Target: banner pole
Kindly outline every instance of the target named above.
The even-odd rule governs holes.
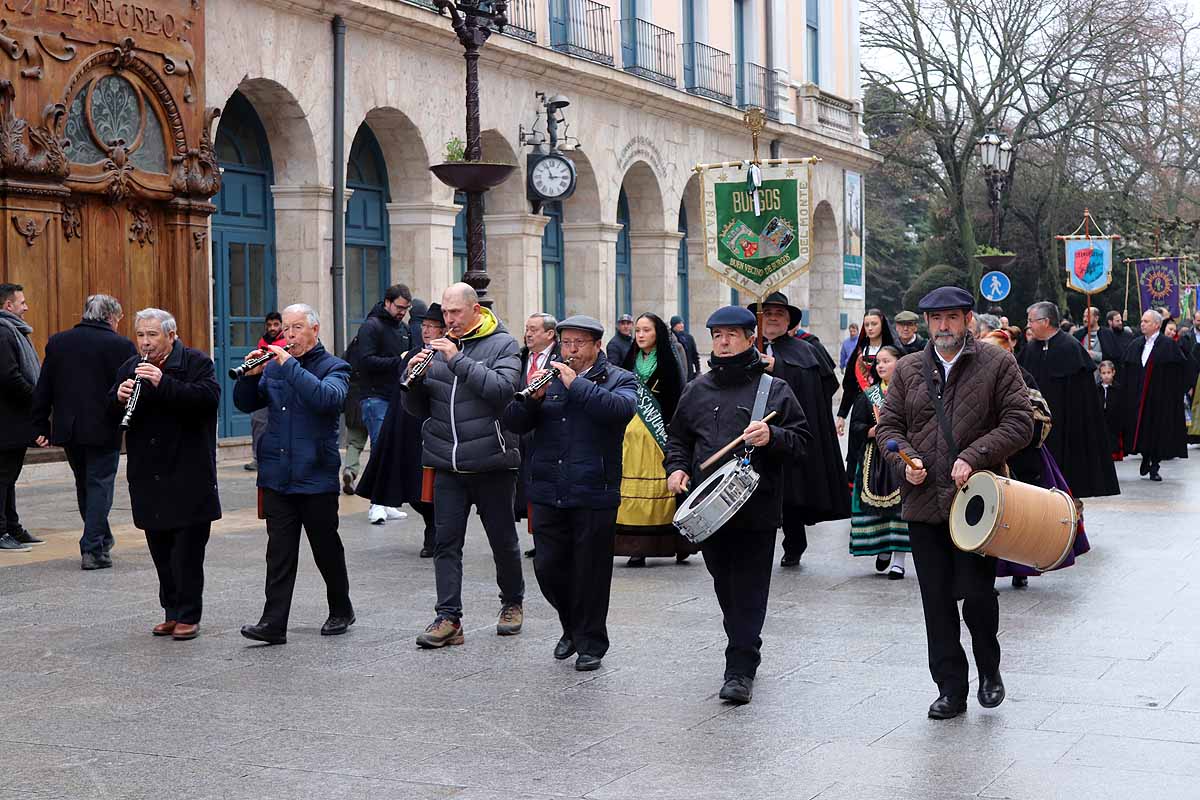
[[[1128,311],[1129,281],[1129,276],[1131,261],[1127,259],[1125,263],[1127,267],[1126,276],[1126,289],[1124,303],[1123,321],[1128,322]]]

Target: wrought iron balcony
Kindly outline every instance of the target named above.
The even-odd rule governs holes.
[[[676,86],[675,33],[642,19],[632,18],[619,20],[622,50],[622,64],[625,71],[671,87]]]
[[[733,79],[730,54],[698,42],[688,42],[681,45],[682,53],[684,89],[690,93],[725,103],[733,103]]]
[[[762,108],[769,119],[779,119],[775,93],[775,77],[773,72],[760,65],[750,62],[743,62],[736,71],[737,106],[743,109],[754,107]]]
[[[509,0],[507,8],[507,16],[508,22],[503,33],[516,38],[535,43],[537,38],[536,27],[536,0]]]
[[[550,0],[550,34],[551,46],[559,51],[610,66],[615,65],[612,50],[612,25],[610,8],[593,0]]]

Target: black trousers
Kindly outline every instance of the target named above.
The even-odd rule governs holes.
[[[330,615],[348,617],[353,615],[344,550],[338,531],[338,494],[334,493],[308,495],[280,493],[263,488],[263,505],[268,535],[267,553],[266,600],[261,623],[276,631],[286,631],[297,572],[301,530],[307,535],[316,565],[325,582]]]
[[[14,532],[20,529],[20,522],[15,503],[15,487],[23,467],[23,460],[27,448],[0,450],[0,535]]]
[[[948,523],[933,524],[909,522],[909,530],[913,557],[918,576],[925,621],[930,672],[941,694],[964,699],[968,691],[968,662],[960,640],[958,600],[963,600],[962,616],[971,634],[973,652],[978,672],[988,675],[998,675],[1000,662],[998,598],[995,588],[996,559],[963,552],[952,544]]]
[[[783,551],[785,556],[801,557],[806,550],[808,545],[802,507],[785,505],[782,525],[783,533]]]
[[[428,503],[419,501],[412,501],[408,504],[421,516],[424,524],[423,543],[423,547],[431,549],[435,548],[435,535],[436,529],[434,509],[433,503]]]
[[[580,654],[604,657],[609,646],[606,622],[610,599],[617,509],[559,508],[547,505],[532,504],[532,521],[536,552],[534,558],[535,575],[543,594],[558,613],[564,636],[572,640]]]
[[[725,679],[737,676],[753,677],[761,660],[760,651],[762,642],[760,636],[766,614],[777,529],[745,529],[726,526],[701,544],[706,567],[713,578],[715,592],[723,614],[723,623],[727,638]]]
[[[524,586],[520,551],[513,513],[516,472],[509,470],[481,473],[458,473],[439,469],[435,475],[434,504],[436,527],[434,566],[437,590],[436,612],[445,618],[457,621],[462,618],[462,555],[470,509],[474,505],[482,521],[493,554],[501,602],[505,604],[523,604]]]
[[[201,621],[205,550],[210,536],[211,522],[205,522],[177,529],[145,531],[147,543],[159,580],[159,599],[165,613],[165,620],[196,625]]]

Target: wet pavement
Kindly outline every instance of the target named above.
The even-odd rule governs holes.
[[[815,526],[800,569],[775,569],[760,672],[752,705],[736,708],[718,701],[724,640],[710,579],[698,555],[682,566],[664,558],[639,571],[616,561],[609,623],[612,647],[599,672],[579,673],[550,655],[560,631],[526,561],[526,623],[521,636],[499,638],[493,631],[498,602],[490,551],[476,520],[469,533],[465,571],[466,646],[429,652],[417,650],[413,637],[433,618],[433,563],[419,558],[419,519],[368,526],[364,501],[343,497],[342,528],[358,622],[345,637],[319,637],[326,610],[323,586],[305,545],[287,646],[257,647],[237,634],[261,609],[266,534],[254,510],[253,476],[236,463],[220,466],[225,515],[209,542],[203,635],[190,643],[152,637],[148,630],[161,619],[154,573],[141,535],[132,525],[121,473],[113,519],[117,540],[112,571],[80,572],[77,551],[79,524],[69,474],[62,463],[28,467],[17,490],[24,523],[50,542],[28,554],[0,554],[0,668],[7,679],[0,697],[0,800],[44,798],[454,798],[478,800],[555,797],[618,799],[772,798],[837,800],[986,798],[1195,799],[1200,790],[1200,449],[1189,462],[1167,462],[1160,485],[1138,478],[1136,461],[1117,465],[1125,495],[1087,502],[1087,530],[1094,549],[1069,570],[1034,579],[1025,591],[1000,581],[1002,666],[1009,697],[997,710],[982,710],[972,697],[966,716],[936,723],[924,715],[936,692],[929,677],[917,584],[911,563],[906,581],[889,581],[874,573],[873,560],[847,556],[847,522]]]

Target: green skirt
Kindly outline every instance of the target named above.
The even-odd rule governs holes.
[[[868,556],[894,552],[911,552],[908,524],[900,518],[901,506],[899,502],[888,508],[879,508],[862,503],[863,458],[856,468],[851,500],[851,521],[849,553],[854,556]],[[874,455],[877,459],[880,455],[875,451]],[[873,443],[868,443],[868,447],[874,447]]]

